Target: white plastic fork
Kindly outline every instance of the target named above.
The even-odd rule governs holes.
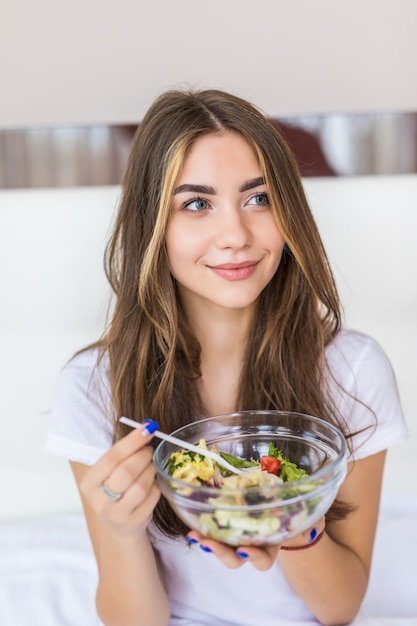
[[[246,468],[239,468],[235,467],[229,463],[220,455],[214,452],[205,449],[158,430],[155,430],[152,434],[158,438],[169,442],[177,446],[182,449],[186,449],[210,458],[223,467],[233,473],[241,475],[254,470],[257,466]],[[141,424],[133,420],[126,417],[120,417],[118,421],[134,428],[139,428]]]

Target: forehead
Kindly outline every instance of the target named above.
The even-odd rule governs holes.
[[[202,136],[195,140],[189,149],[179,174],[178,180],[182,182],[189,177],[222,177],[226,174],[241,174],[245,177],[260,174],[260,164],[255,150],[240,134],[230,131],[219,134],[210,134]]]

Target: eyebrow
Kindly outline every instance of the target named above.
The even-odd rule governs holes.
[[[179,186],[174,189],[174,195],[185,192],[203,193],[209,195],[216,195],[216,191],[213,187],[204,185],[188,184],[187,183]],[[265,181],[264,177],[257,177],[246,182],[239,188],[239,192],[244,192],[259,186],[265,185]]]
[[[260,186],[265,185],[265,178],[263,177],[258,177],[256,178],[248,181],[242,185],[239,189],[240,192],[244,192],[257,187]]]
[[[174,195],[184,192],[188,192],[203,193],[209,195],[215,195],[216,192],[214,188],[210,186],[190,184],[183,184],[174,189]]]

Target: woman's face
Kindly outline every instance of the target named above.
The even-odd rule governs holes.
[[[183,304],[194,309],[201,304],[206,308],[210,305],[232,309],[241,309],[252,305],[276,272],[280,262],[285,242],[277,226],[269,204],[268,195],[256,154],[250,145],[237,133],[228,132],[220,135],[206,135],[196,140],[184,164],[174,190],[171,215],[167,226],[166,243],[171,273],[177,281]]]

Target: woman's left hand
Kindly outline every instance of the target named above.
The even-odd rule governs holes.
[[[201,534],[197,531],[193,530],[188,533],[187,537],[192,543],[199,542],[201,550],[211,553],[221,560],[226,567],[233,569],[241,567],[245,562],[250,561],[254,567],[260,571],[265,571],[271,568],[275,561],[279,550],[279,545],[258,547],[250,546],[233,547],[208,538]]]
[[[193,530],[188,533],[187,538],[191,543],[199,543],[201,549],[206,552],[214,554],[227,567],[233,569],[241,567],[244,563],[248,561],[259,571],[265,571],[271,568],[276,561],[281,545],[247,546],[233,547],[208,538],[197,531]],[[313,533],[316,537],[324,528],[325,522],[323,517],[317,524],[285,543],[287,547],[302,546],[307,546],[312,541]]]

